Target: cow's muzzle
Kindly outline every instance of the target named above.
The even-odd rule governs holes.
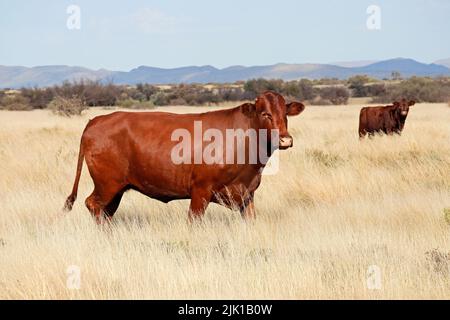
[[[279,142],[279,148],[282,150],[289,148],[293,146],[293,138],[290,136],[283,136],[285,137],[280,137]]]

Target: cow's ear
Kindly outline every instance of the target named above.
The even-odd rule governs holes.
[[[294,116],[298,115],[302,112],[303,112],[305,108],[304,104],[303,104],[299,102],[292,102],[287,104],[286,103],[287,113],[286,111],[287,116]]]
[[[240,106],[242,113],[248,116],[251,116],[255,114],[256,110],[256,108],[255,104],[250,103],[246,103]]]
[[[395,107],[399,107],[400,105],[400,103],[396,101],[394,102],[393,103],[394,108]]]
[[[415,101],[414,100],[410,100],[412,101],[409,101],[408,105],[411,106],[415,105]]]

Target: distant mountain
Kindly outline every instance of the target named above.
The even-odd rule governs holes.
[[[330,63],[333,65],[350,68],[355,67],[362,67],[378,62],[377,60],[361,60],[357,61],[346,61],[336,62]]]
[[[0,87],[5,88],[31,87],[35,86],[44,87],[62,83],[64,81],[75,81],[84,79],[89,80],[106,80],[116,72],[101,69],[96,71],[81,67],[61,66],[54,65],[56,66],[40,66],[29,68],[25,67],[5,66],[0,66]]]
[[[139,83],[161,84],[184,83],[209,83],[213,82],[220,83],[258,78],[291,80],[303,78],[314,79],[325,78],[332,78],[345,79],[354,75],[363,74],[376,78],[390,78],[393,71],[399,72],[403,77],[420,76],[450,76],[450,71],[449,67],[437,64],[424,64],[411,59],[398,58],[366,64],[362,62],[339,63],[342,65],[328,64],[279,64],[264,66],[233,66],[222,69],[218,69],[212,66],[192,66],[169,69],[141,66],[128,72],[103,70],[93,70],[81,67],[61,66],[43,66],[30,68],[24,67],[0,66],[0,88],[14,88],[38,86],[43,87],[62,83],[64,81],[75,81],[84,79],[133,85]]]
[[[450,58],[446,59],[439,60],[433,63],[440,65],[446,66],[446,67],[450,68]]]
[[[206,79],[211,74],[219,70],[211,66],[204,66],[200,67],[194,66],[184,67],[171,69],[167,69],[143,66],[141,66],[128,72],[119,72],[114,75],[114,82],[122,84],[134,84],[142,82],[149,83],[158,83],[162,84],[175,83],[181,83],[204,82],[202,79]]]
[[[366,74],[376,78],[390,78],[392,71],[396,71],[400,73],[402,77],[421,76],[428,76],[432,77],[446,75],[450,75],[449,73],[450,69],[444,66],[435,64],[424,64],[411,59],[398,58],[379,62],[364,67],[356,68],[352,68],[352,70],[362,74]]]

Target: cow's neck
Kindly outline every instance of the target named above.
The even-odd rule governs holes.
[[[390,106],[391,108],[390,116],[392,121],[395,123],[395,127],[401,130],[403,129],[405,123],[406,117],[403,117],[401,116],[399,111],[394,106]]]
[[[406,117],[402,116],[399,110],[396,110],[395,117],[397,127],[401,130],[400,131],[403,129],[405,123]]]
[[[403,129],[406,119],[406,117],[399,116],[399,118],[398,122],[400,130],[404,130]]]
[[[251,128],[256,130],[258,134],[258,142],[259,140],[259,130],[264,129],[260,124],[258,117],[256,113],[252,115],[252,114],[248,115],[243,113],[241,107],[237,107],[232,109],[228,109],[227,111],[231,111],[233,119],[236,119],[235,123],[238,125],[236,126],[246,130]],[[271,147],[270,143],[267,143],[266,154],[269,159],[272,156],[274,152]],[[257,166],[262,169],[267,164],[262,164],[259,160]],[[258,143],[258,149],[259,145]],[[258,152],[259,153],[259,148]]]

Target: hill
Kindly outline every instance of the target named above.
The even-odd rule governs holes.
[[[221,69],[210,66],[191,66],[168,69],[145,66],[141,66],[127,72],[121,71],[111,71],[103,69],[97,70],[73,66],[42,66],[29,68],[20,66],[0,66],[0,88],[43,87],[60,84],[64,81],[75,81],[83,79],[132,85],[139,83],[161,84],[184,83],[217,83],[232,82],[257,78],[292,80],[303,78],[311,79],[328,78],[344,79],[361,73],[377,79],[390,78],[393,71],[399,72],[403,77],[420,76],[450,76],[450,69],[444,65],[423,63],[410,59],[398,58],[362,65],[357,63],[352,67],[330,64],[288,64],[282,63],[265,66],[233,66]],[[352,65],[352,63],[346,63],[343,65]]]

